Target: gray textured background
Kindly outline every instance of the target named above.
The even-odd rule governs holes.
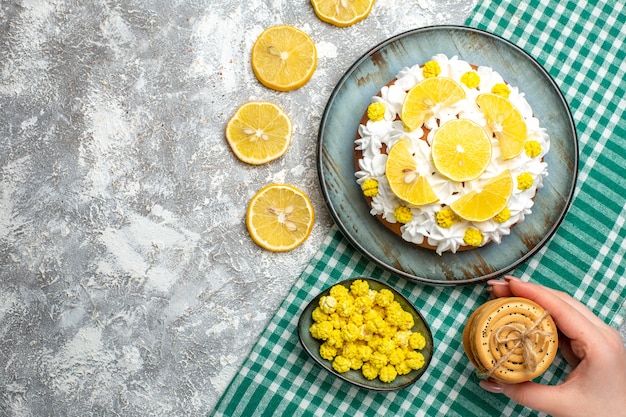
[[[377,42],[411,28],[435,24],[462,24],[476,0],[378,0],[366,22],[342,30],[317,20],[308,0],[254,0],[240,4],[227,0],[130,1],[0,0],[0,416],[203,415],[210,412],[286,293],[332,226],[317,183],[314,145],[320,118],[332,88],[350,65]],[[288,182],[306,191],[313,200],[318,218],[312,235],[302,247],[283,255],[262,251],[248,239],[244,221],[247,200],[261,187],[269,182]],[[262,29],[278,23],[290,23],[308,32],[317,44],[319,58],[317,72],[306,86],[291,93],[277,93],[259,85],[248,63],[251,46]],[[277,101],[291,116],[295,130],[293,146],[283,158],[264,166],[252,167],[235,160],[223,137],[224,125],[238,105],[253,98]]]

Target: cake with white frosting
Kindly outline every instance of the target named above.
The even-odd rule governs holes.
[[[439,254],[477,248],[492,242],[500,243],[503,236],[510,234],[511,228],[531,213],[536,192],[543,186],[543,180],[549,173],[544,157],[550,148],[550,138],[535,116],[523,92],[506,82],[500,74],[490,67],[474,65],[460,59],[439,54],[427,62],[403,68],[392,82],[383,87],[372,100],[360,123],[355,141],[356,181],[362,189],[372,214],[406,241],[434,250]],[[442,168],[448,161],[438,155],[433,159],[433,142],[440,136],[444,136],[442,127],[456,120],[468,120],[464,125],[480,125],[488,139],[490,155],[476,178],[455,178]],[[402,141],[409,149],[414,166],[404,178],[406,184],[421,176],[433,198],[422,200],[418,203],[399,194],[387,166],[390,150]],[[488,188],[488,184],[510,174],[511,178],[503,208],[488,218],[468,216],[466,212],[458,208],[460,199],[469,194],[473,196]],[[425,85],[452,84],[461,95],[454,100],[440,103],[425,99],[420,99],[430,106],[427,111],[421,108],[416,126],[414,120],[403,120],[402,115],[410,115],[407,96],[416,96],[411,92]],[[505,139],[508,119],[487,109],[485,97],[493,102],[508,101],[506,106],[512,105],[522,126],[515,126],[515,132],[523,136],[514,138],[517,149],[511,150],[509,136]],[[446,83],[424,83],[427,78],[439,78]],[[460,155],[464,155],[465,150],[457,146]]]

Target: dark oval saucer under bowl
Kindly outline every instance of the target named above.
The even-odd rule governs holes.
[[[312,312],[318,305],[321,297],[329,294],[331,286],[320,293],[304,308],[298,323],[298,335],[301,343],[307,353],[322,367],[337,377],[358,387],[379,391],[392,391],[405,388],[413,384],[424,374],[430,363],[433,353],[433,340],[431,331],[423,316],[403,295],[388,285],[378,280],[365,277],[358,277],[342,281],[332,285],[343,285],[349,289],[353,281],[358,280],[366,281],[371,289],[378,291],[384,288],[390,290],[394,295],[394,299],[402,306],[403,310],[409,312],[413,317],[415,324],[411,330],[422,334],[426,341],[425,347],[419,351],[423,354],[425,362],[423,367],[418,370],[414,370],[405,375],[398,375],[394,381],[386,383],[377,378],[373,380],[366,379],[359,370],[351,370],[344,373],[340,373],[334,370],[331,362],[321,357],[319,350],[323,342],[312,337],[308,329],[313,325]]]

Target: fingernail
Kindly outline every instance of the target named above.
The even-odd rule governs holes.
[[[504,277],[505,280],[510,282],[511,281],[523,281],[520,278],[512,276],[508,276],[508,275]]]
[[[487,281],[487,284],[491,286],[508,286],[508,282],[507,281],[499,280],[492,279]]]
[[[479,386],[485,390],[492,393],[501,393],[503,392],[503,388],[501,384],[491,379],[487,379],[479,382]]]

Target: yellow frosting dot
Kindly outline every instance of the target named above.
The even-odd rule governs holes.
[[[370,120],[375,121],[380,121],[384,119],[385,111],[385,106],[382,102],[378,102],[376,103],[372,103],[368,106],[367,111],[367,115]]]
[[[508,207],[505,207],[502,211],[493,218],[495,222],[499,223],[503,223],[507,221],[511,216],[511,215],[510,211]]]
[[[482,243],[483,237],[483,236],[480,230],[473,228],[468,228],[465,232],[464,237],[464,241],[467,245],[474,246],[478,246]]]
[[[397,222],[405,224],[408,223],[412,220],[413,216],[410,208],[405,206],[398,206],[394,211],[394,216]]]
[[[441,72],[441,70],[440,66],[438,62],[434,60],[433,60],[426,62],[423,68],[423,76],[426,78],[434,77],[438,76]]]
[[[526,190],[530,188],[533,184],[533,176],[529,172],[525,172],[523,173],[518,175],[517,178],[517,188],[520,190]]]
[[[510,90],[509,86],[503,83],[498,83],[493,86],[491,90],[492,93],[503,97],[508,98],[510,94]]]
[[[480,81],[480,78],[478,74],[474,71],[468,71],[462,75],[460,81],[467,87],[471,89],[475,88],[479,85]]]
[[[436,213],[436,217],[437,223],[440,227],[446,228],[450,228],[453,224],[457,217],[455,213],[448,207],[443,207],[440,211]]]
[[[379,194],[378,193],[378,182],[375,178],[370,178],[365,180],[361,186],[363,193],[366,197],[374,197]]]
[[[540,155],[542,150],[541,144],[538,141],[534,140],[530,140],[526,142],[524,146],[526,155],[531,158],[534,158]]]

